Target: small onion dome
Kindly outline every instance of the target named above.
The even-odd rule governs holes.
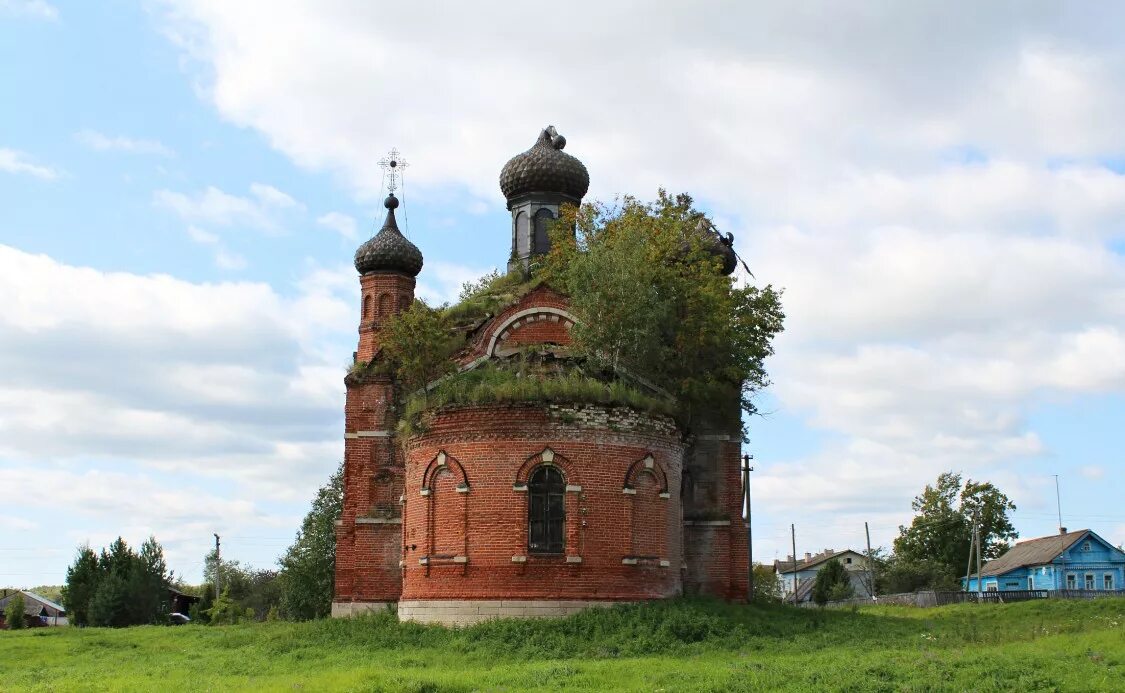
[[[399,205],[399,200],[392,194],[386,198],[384,205],[388,210],[387,217],[380,231],[356,250],[354,265],[361,274],[377,271],[391,271],[403,273],[413,277],[418,275],[423,265],[422,253],[413,243],[402,235],[397,225],[394,212]]]
[[[579,202],[589,189],[589,175],[585,166],[576,158],[561,151],[566,143],[565,138],[558,134],[552,125],[541,132],[537,141],[530,149],[510,159],[502,169],[499,180],[501,190],[508,200],[530,193],[557,193]]]

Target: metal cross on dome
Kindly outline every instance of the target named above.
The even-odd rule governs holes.
[[[392,148],[389,153],[377,162],[379,166],[383,169],[387,184],[387,189],[388,193],[392,194],[399,188],[398,183],[404,169],[410,166],[403,158],[397,148]]]

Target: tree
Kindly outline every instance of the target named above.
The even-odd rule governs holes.
[[[17,591],[9,600],[6,605],[4,615],[8,629],[13,630],[23,629],[26,625],[24,612],[26,607],[25,600],[21,592]]]
[[[825,563],[817,572],[812,592],[813,601],[822,607],[830,601],[836,601],[851,598],[854,594],[854,589],[851,583],[850,575],[839,560],[833,558]]]
[[[67,582],[63,589],[64,601],[69,617],[75,625],[87,625],[120,627],[132,625],[163,623],[168,610],[168,590],[173,576],[168,572],[161,545],[152,536],[143,544],[140,553],[136,553],[120,537],[97,555],[87,546],[80,547],[74,563],[67,569]]]
[[[769,603],[773,604],[780,603],[782,599],[782,588],[779,576],[771,566],[757,564],[753,566],[754,584],[754,602],[759,603]]]
[[[645,204],[627,196],[616,210],[600,205],[585,205],[579,210],[565,206],[551,233],[551,250],[541,271],[544,281],[570,295],[570,307],[579,319],[572,332],[576,354],[610,369],[625,369],[652,382],[676,396],[690,422],[697,413],[711,413],[737,398],[747,413],[757,413],[752,396],[769,383],[763,360],[773,353],[772,339],[784,329],[780,293],[772,287],[739,286],[720,272],[721,260],[714,254],[714,234],[699,231],[711,223],[693,207],[689,195],[670,196],[661,189],[656,202]]]
[[[973,527],[979,524],[983,559],[988,560],[998,557],[1007,549],[1009,540],[1018,536],[1007,515],[1017,507],[991,483],[968,481],[963,484],[961,475],[950,471],[940,474],[935,484],[926,486],[922,493],[913,500],[912,509],[917,513],[909,527],[899,526],[900,535],[893,544],[900,579],[910,575],[927,577],[929,584],[922,584],[919,588],[939,589],[955,584],[956,576],[963,574],[968,563]]]
[[[986,482],[975,482],[971,479],[966,481],[960,496],[960,511],[970,525],[974,523],[979,524],[983,560],[991,560],[1005,553],[1009,547],[1009,541],[1015,539],[1018,535],[1008,516],[1008,512],[1016,510],[1015,504],[993,484]]]
[[[66,609],[69,623],[78,626],[89,626],[89,604],[100,577],[97,554],[87,545],[81,545],[74,563],[67,569],[66,582],[62,590],[62,602]]]
[[[303,620],[319,618],[329,615],[334,591],[335,567],[335,523],[342,515],[344,465],[341,464],[325,485],[319,489],[293,543],[280,560],[281,611],[288,618]]]
[[[416,300],[407,310],[392,316],[383,323],[380,338],[382,349],[378,357],[382,362],[381,367],[388,371],[402,387],[403,393],[407,394],[423,388],[451,371],[454,366],[449,357],[459,342],[444,311],[430,308],[424,301]]]
[[[220,595],[216,598],[208,613],[208,621],[210,625],[233,625],[238,623],[245,619],[245,610],[236,603],[230,596],[229,590],[224,589]]]

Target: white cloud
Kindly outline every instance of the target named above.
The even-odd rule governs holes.
[[[154,192],[154,203],[159,207],[171,210],[187,222],[198,222],[228,227],[237,226],[248,227],[266,231],[278,231],[280,224],[281,213],[285,210],[301,210],[303,206],[285,193],[269,185],[255,183],[250,186],[253,199],[229,194],[213,186],[208,186],[202,191],[194,195],[162,189]]]
[[[0,171],[17,174],[25,174],[45,180],[55,180],[61,175],[57,169],[49,166],[33,163],[25,153],[7,148],[0,148]]]
[[[351,284],[324,278],[334,274],[314,267],[289,299],[263,284],[244,282],[194,284],[165,276],[101,272],[0,246],[0,405],[0,460],[36,460],[36,468],[85,460],[125,460],[144,468],[219,476],[264,488],[277,500],[305,498],[340,459],[339,418],[343,409],[343,357],[354,348],[354,298]],[[83,345],[82,360],[65,356],[75,342]]]
[[[324,214],[317,218],[317,223],[330,229],[334,230],[346,239],[353,240],[357,238],[357,223],[355,219],[349,215],[334,211]]]
[[[217,252],[215,258],[215,263],[220,269],[233,270],[237,270],[246,268],[247,262],[243,256],[225,249],[220,248]]]
[[[293,208],[303,209],[305,207],[297,202],[294,198],[272,186],[260,183],[252,183],[250,186],[251,193],[260,200],[263,205],[282,209]]]
[[[213,247],[215,264],[218,268],[226,270],[238,270],[245,269],[247,262],[244,257],[227,249],[218,235],[195,226],[189,225],[187,231],[190,238],[195,242],[199,244]]]
[[[59,13],[57,8],[43,0],[0,0],[0,10],[18,16],[26,16],[45,20],[54,21],[58,19]]]
[[[425,268],[425,273],[421,278],[415,294],[432,305],[456,301],[464,283],[475,281],[495,268],[480,269],[459,264],[441,261],[427,261]]]
[[[1055,397],[1125,390],[1125,264],[1113,245],[1125,237],[1125,174],[1107,163],[1125,156],[1125,46],[1105,27],[1125,24],[1125,8],[1104,4],[1089,12],[1060,14],[1052,3],[980,4],[937,2],[887,3],[875,10],[830,3],[699,3],[646,10],[612,3],[576,2],[565,10],[584,19],[559,42],[494,20],[506,6],[454,5],[437,14],[417,5],[269,4],[270,24],[259,21],[267,6],[206,0],[169,0],[165,28],[198,66],[198,87],[224,118],[259,132],[300,166],[336,173],[363,197],[377,195],[381,179],[371,161],[393,144],[408,153],[415,203],[449,184],[500,207],[495,175],[508,157],[530,146],[539,128],[554,122],[592,173],[591,197],[606,199],[621,191],[650,197],[658,186],[696,192],[724,223],[759,279],[786,287],[787,331],[770,366],[780,407],[828,436],[821,450],[761,466],[764,509],[816,509],[826,545],[833,542],[835,519],[875,508],[888,526],[907,518],[910,498],[942,468],[989,475],[1023,504],[1042,493],[1034,478],[1012,472],[1013,464],[1050,451],[1027,418],[1032,406]],[[417,293],[431,302],[453,298],[461,282],[478,274],[425,247],[427,266]]]
[[[219,243],[220,239],[218,235],[195,226],[189,226],[187,231],[190,238],[197,243],[208,245],[215,245]]]
[[[96,151],[121,151],[129,153],[148,154],[170,157],[175,155],[173,150],[156,140],[136,139],[123,136],[109,136],[97,131],[87,129],[75,133],[75,139],[80,143]]]
[[[1084,465],[1079,469],[1079,473],[1084,477],[1091,480],[1098,481],[1104,478],[1105,474],[1105,470],[1103,467],[1096,465]]]

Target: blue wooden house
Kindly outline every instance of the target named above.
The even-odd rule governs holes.
[[[982,591],[1045,590],[1125,591],[1125,553],[1089,529],[1066,533],[1064,528],[1059,534],[1019,542],[1006,553],[984,565],[979,578]],[[966,591],[978,591],[978,578],[973,574],[965,585]]]

